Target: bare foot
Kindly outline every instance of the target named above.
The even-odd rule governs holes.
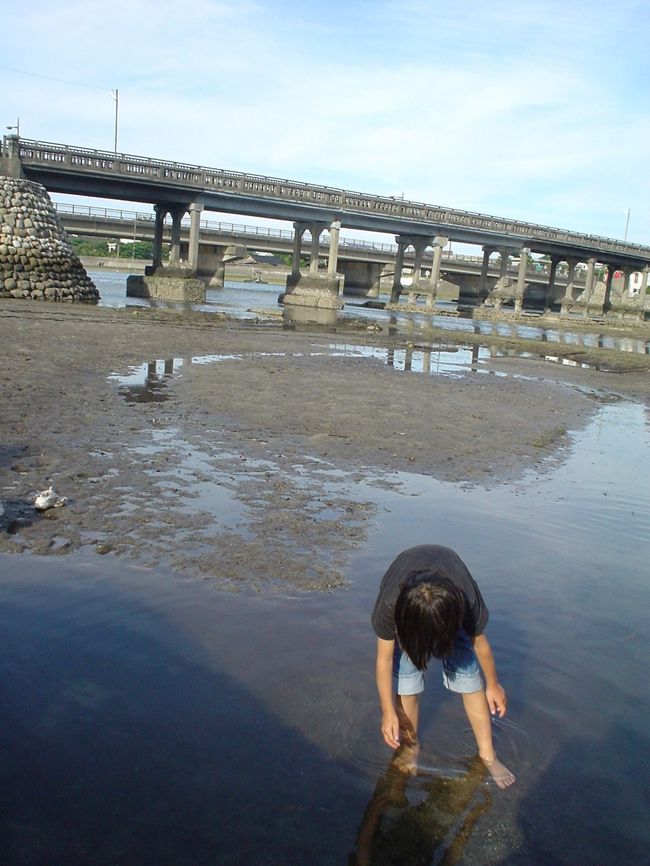
[[[516,779],[515,775],[495,757],[491,760],[481,758],[486,768],[492,777],[497,786],[501,788],[507,788],[514,784]]]

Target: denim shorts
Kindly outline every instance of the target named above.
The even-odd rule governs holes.
[[[442,660],[443,672],[443,684],[448,690],[459,693],[470,693],[479,691],[484,687],[478,662],[470,638],[462,628],[458,634],[451,654]],[[396,639],[393,666],[393,682],[396,695],[419,695],[424,689],[424,672],[417,669],[409,657],[401,649]]]

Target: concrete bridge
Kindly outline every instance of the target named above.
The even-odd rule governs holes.
[[[152,203],[154,207],[154,263],[150,274],[144,278],[143,292],[169,291],[180,280],[186,290],[200,271],[218,262],[199,262],[201,212],[208,210],[294,221],[293,266],[281,299],[286,305],[335,309],[340,307],[338,265],[341,227],[395,234],[397,243],[391,301],[398,304],[402,288],[401,278],[408,249],[413,250],[414,293],[426,295],[428,306],[435,306],[444,251],[449,240],[483,246],[481,269],[475,288],[460,300],[466,304],[487,303],[497,307],[508,300],[521,312],[525,300],[530,253],[548,256],[550,264],[542,305],[547,308],[555,296],[557,267],[564,262],[568,276],[560,307],[564,314],[575,311],[643,315],[644,292],[631,310],[611,301],[614,273],[622,272],[626,284],[631,274],[640,272],[645,287],[650,269],[650,247],[523,222],[403,200],[299,182],[23,139],[11,135],[3,138],[0,173],[36,180],[52,191]],[[161,246],[166,215],[172,216],[170,264],[163,268]],[[606,270],[604,298],[593,308],[598,263]],[[190,221],[186,261],[181,258],[182,219],[189,211]],[[487,284],[491,255],[499,255],[499,275],[493,289]],[[300,271],[304,235],[310,233],[308,273]],[[326,273],[320,273],[321,234],[328,232]],[[576,292],[578,265],[585,265],[585,290]],[[430,247],[431,269],[425,280],[421,278],[423,257]],[[508,278],[508,267],[513,256],[518,262],[516,281]],[[192,290],[184,294],[191,300]]]

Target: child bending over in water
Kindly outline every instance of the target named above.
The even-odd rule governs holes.
[[[444,685],[451,691],[461,693],[466,713],[477,742],[479,755],[497,785],[504,789],[514,783],[516,777],[497,758],[493,745],[490,713],[505,716],[507,704],[505,691],[498,681],[492,650],[484,632],[489,614],[479,589],[466,566],[454,550],[438,545],[423,545],[404,550],[391,564],[383,577],[371,620],[377,639],[376,677],[382,712],[381,730],[385,741],[390,748],[404,747],[410,770],[417,760],[418,696],[424,689],[424,672],[431,657],[442,660]],[[484,688],[479,666],[485,678]]]

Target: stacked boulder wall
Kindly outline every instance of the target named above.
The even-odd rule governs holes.
[[[6,297],[40,300],[95,303],[99,300],[99,293],[70,245],[47,192],[42,185],[26,180],[0,176],[0,298]]]

